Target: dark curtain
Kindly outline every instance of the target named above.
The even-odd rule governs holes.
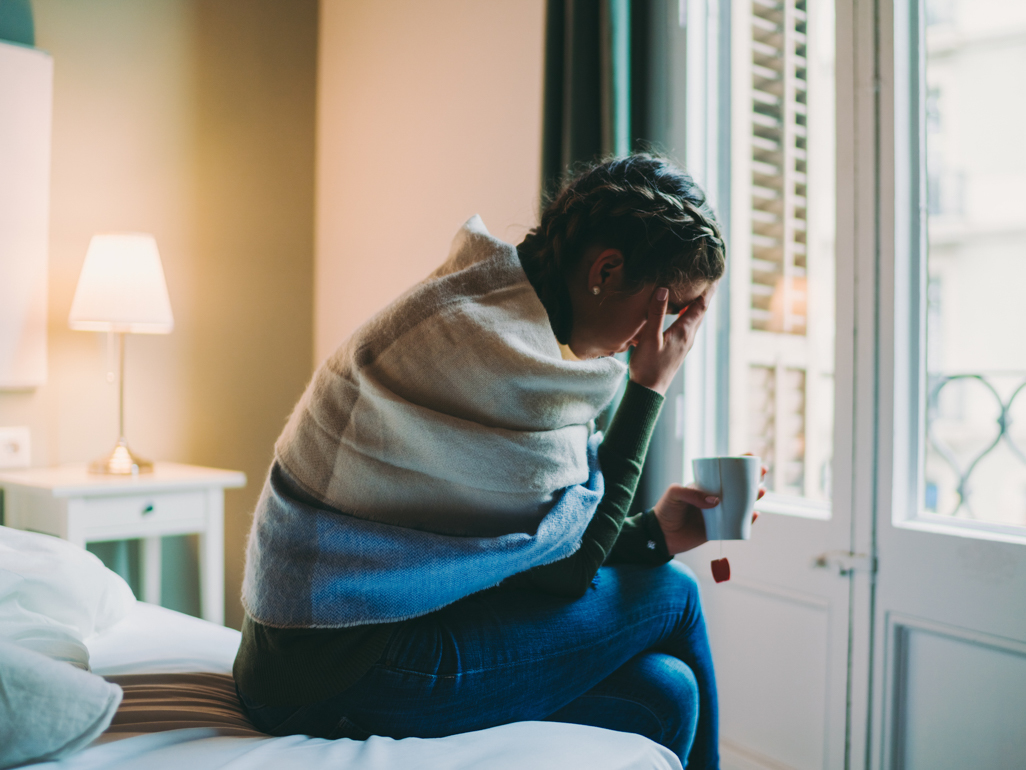
[[[30,0],[0,0],[0,40],[31,46],[35,45],[34,22]]]
[[[665,113],[666,51],[660,22],[664,21],[666,0],[549,0],[547,5],[542,160],[542,179],[546,190],[550,190],[573,164],[663,145],[665,139],[658,117]]]
[[[667,142],[669,97],[667,69],[670,65],[666,25],[669,0],[547,0],[542,159],[543,196],[558,187],[559,181],[574,164],[641,150],[660,150]],[[681,455],[668,424],[658,427],[632,510],[643,510],[655,503],[668,481],[679,481],[682,473],[666,473],[668,455]],[[600,429],[607,426],[623,391],[597,420]],[[675,402],[665,409],[661,423],[668,423],[665,413],[678,407]],[[668,465],[676,467],[674,459]]]

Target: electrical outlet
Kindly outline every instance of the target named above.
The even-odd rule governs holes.
[[[28,427],[0,427],[0,469],[21,468],[26,468],[30,466],[31,452],[31,446],[30,431]]]

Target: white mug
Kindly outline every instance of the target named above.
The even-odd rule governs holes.
[[[694,459],[692,463],[696,486],[702,491],[720,498],[720,503],[715,507],[702,510],[708,540],[748,540],[750,536],[753,509],[757,498],[761,472],[761,461],[759,457],[749,456],[732,457],[711,457]]]

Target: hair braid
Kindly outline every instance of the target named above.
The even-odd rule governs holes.
[[[632,291],[649,282],[673,288],[699,280],[716,281],[722,276],[725,268],[725,246],[717,223],[703,193],[690,176],[665,159],[647,154],[636,154],[583,167],[568,177],[556,195],[544,206],[539,223],[517,247],[524,268],[549,313],[557,338],[566,344],[572,328],[572,312],[567,282],[588,247],[617,248],[623,253],[625,290]]]

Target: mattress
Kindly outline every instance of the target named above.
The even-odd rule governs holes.
[[[230,673],[240,633],[156,606],[138,603],[130,616],[105,633],[87,641],[93,671],[121,684],[126,696],[109,730],[89,748],[64,760],[31,766],[67,770],[231,770],[246,768],[274,770],[302,766],[304,770],[338,769],[365,770],[407,769],[494,770],[593,768],[597,770],[681,770],[681,765],[672,752],[641,736],[579,725],[544,722],[523,722],[442,738],[397,740],[375,736],[366,741],[330,740],[302,736],[270,737],[253,730],[238,703]]]

